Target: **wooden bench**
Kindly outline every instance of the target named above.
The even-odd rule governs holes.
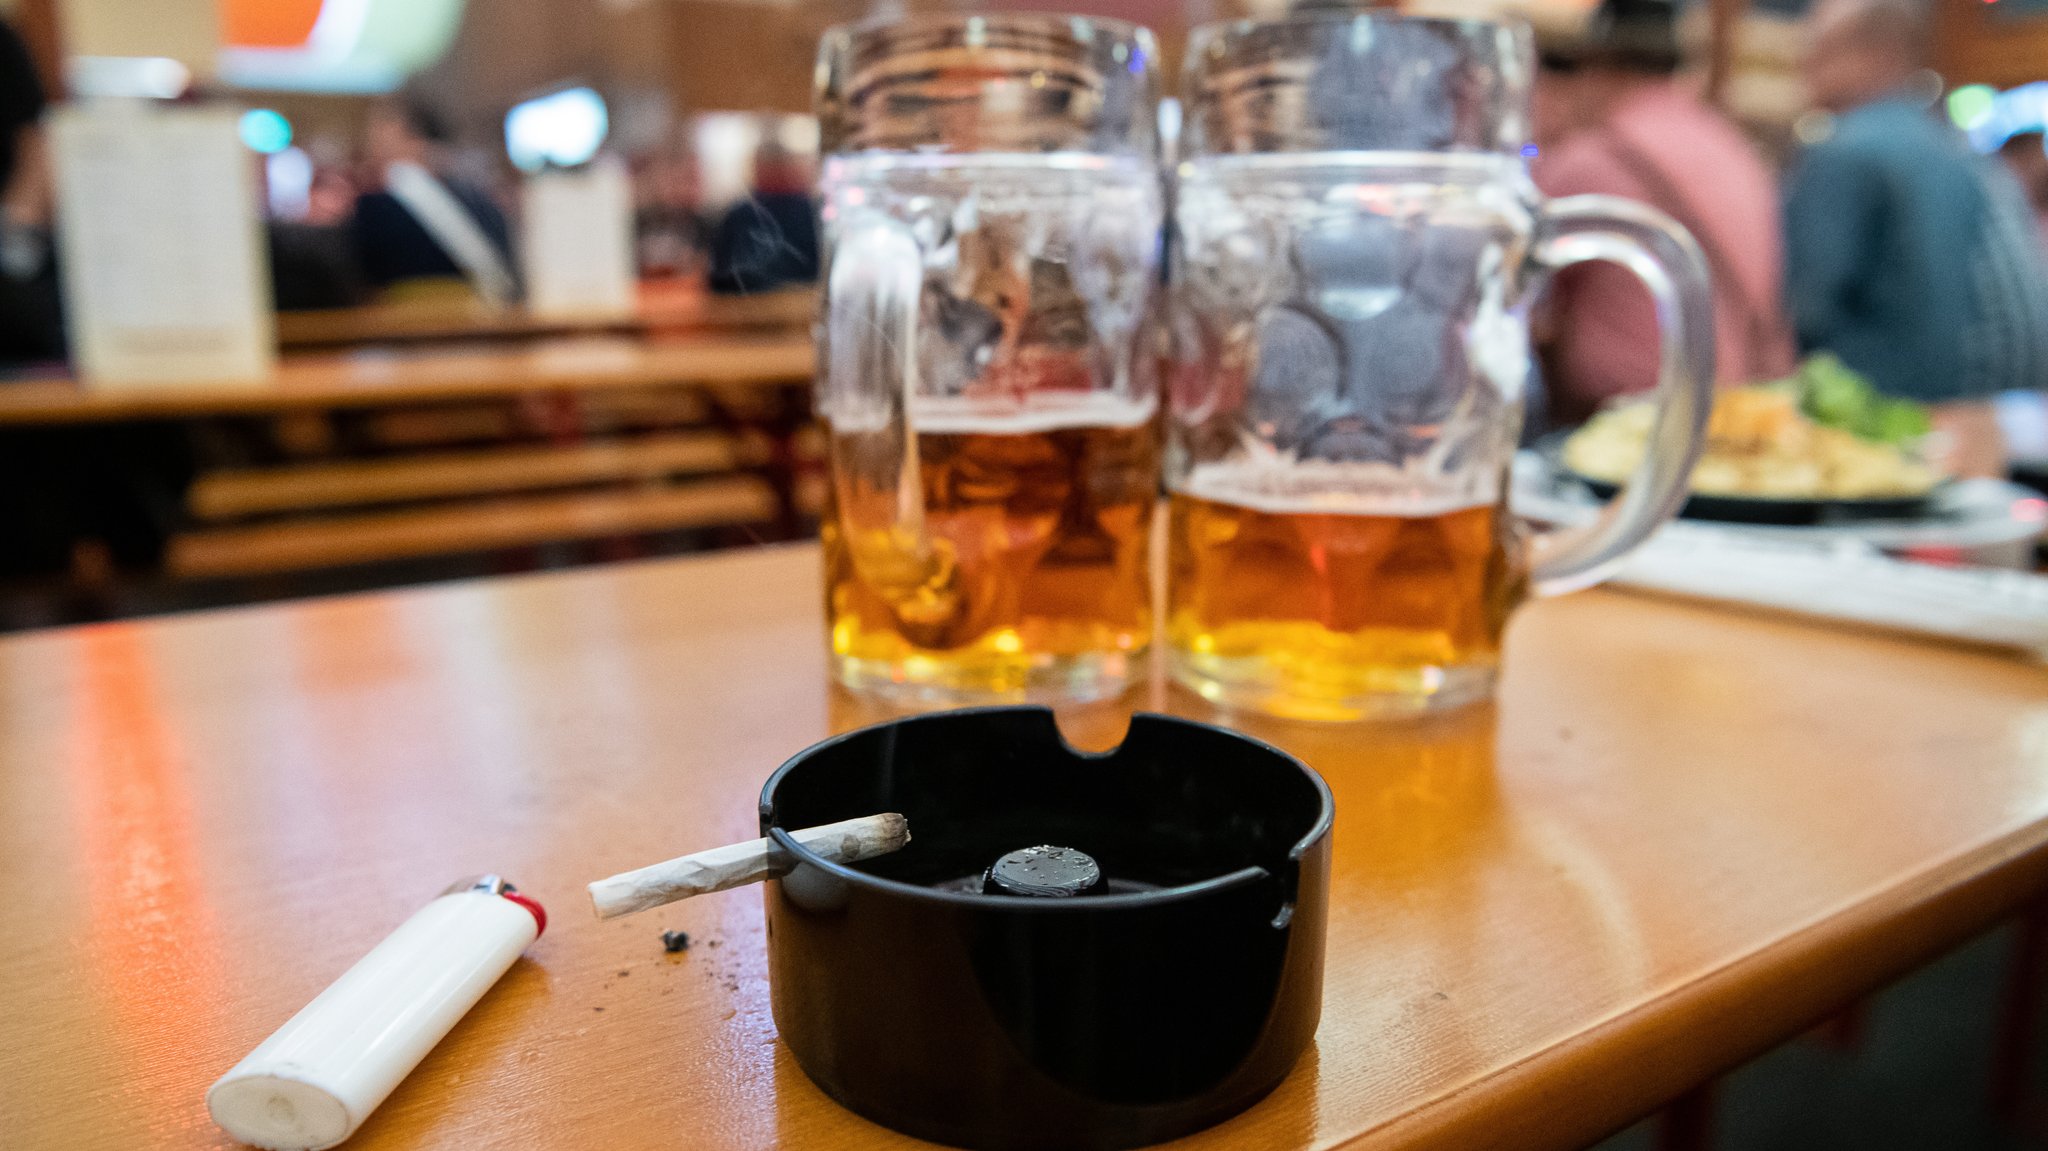
[[[636,439],[535,447],[512,447],[408,456],[399,458],[218,471],[199,477],[188,494],[188,508],[196,520],[211,522],[277,514],[632,481],[649,482],[673,476],[730,472],[765,465],[772,452],[764,437],[705,430],[676,432]]]
[[[774,485],[756,476],[730,475],[671,485],[491,499],[244,526],[203,528],[173,538],[164,562],[168,575],[189,579],[227,578],[311,570],[429,556],[480,552],[560,541],[620,537],[699,528],[771,523],[781,511]]]
[[[741,296],[713,296],[698,286],[645,284],[633,313],[614,317],[540,317],[518,307],[491,308],[465,293],[448,296],[381,302],[337,309],[287,312],[276,317],[279,343],[287,349],[357,346],[374,343],[398,343],[453,339],[509,339],[598,332],[635,333],[644,331],[725,333],[805,328],[812,320],[819,304],[815,288],[797,287]]]
[[[39,376],[0,387],[0,427],[80,426],[146,419],[183,426],[198,466],[157,572],[115,572],[96,539],[76,546],[70,582],[75,588],[146,587],[153,603],[215,602],[223,590],[243,599],[461,574],[596,559],[804,536],[806,515],[820,503],[811,442],[795,444],[809,408],[804,393],[815,361],[808,336],[785,325],[813,302],[795,293],[729,310],[722,303],[698,316],[731,325],[731,331],[679,340],[632,337],[406,343],[400,347],[288,356],[263,386],[221,384],[173,388],[91,389],[65,376]],[[245,588],[180,588],[184,582],[245,580]]]

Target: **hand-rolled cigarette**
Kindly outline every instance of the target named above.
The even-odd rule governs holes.
[[[587,885],[598,918],[608,919],[661,906],[686,898],[759,882],[792,870],[796,862],[769,837],[699,852],[607,878]],[[847,864],[896,851],[911,839],[904,815],[884,813],[791,832],[793,840],[828,860]]]

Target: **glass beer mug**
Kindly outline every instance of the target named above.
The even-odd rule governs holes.
[[[827,159],[822,176],[826,266],[817,409],[829,435],[831,499],[822,524],[831,651],[836,677],[850,687],[921,700],[1102,697],[1121,690],[1153,630],[1147,547],[1158,490],[1157,357],[1141,347],[1156,291],[1162,198],[1154,144],[1153,42],[1148,31],[1113,21],[1031,14],[931,17],[834,29],[821,45],[817,101]]]
[[[1213,701],[1301,718],[1350,719],[1458,706],[1491,692],[1505,619],[1525,593],[1569,590],[1601,579],[1681,504],[1711,401],[1713,334],[1708,273],[1694,241],[1672,220],[1631,201],[1589,196],[1543,202],[1525,172],[1532,51],[1525,27],[1348,14],[1202,27],[1190,44],[1168,325],[1169,642],[1175,678]],[[1637,274],[1654,298],[1663,342],[1653,449],[1625,491],[1586,529],[1524,541],[1507,510],[1508,479],[1530,366],[1526,312],[1550,271],[1585,260],[1613,260]]]

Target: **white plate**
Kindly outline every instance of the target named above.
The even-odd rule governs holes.
[[[1890,551],[1924,548],[1980,549],[2023,543],[2041,536],[2048,527],[2048,500],[2031,489],[2000,481],[1979,479],[1950,483],[1934,495],[1925,514],[1912,519],[1877,519],[1811,526],[1748,525],[1689,520],[1688,527],[1814,541],[1851,541]],[[1580,481],[1563,474],[1543,453],[1519,451],[1514,464],[1512,506],[1517,515],[1541,522],[1570,526],[1589,520],[1601,504]]]

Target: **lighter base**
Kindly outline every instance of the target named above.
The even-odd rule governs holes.
[[[832,677],[848,689],[901,706],[938,707],[1025,703],[1046,704],[1094,702],[1119,697],[1133,684],[1133,670],[1145,667],[1144,649],[1065,656],[1048,656],[994,670],[984,665],[968,665],[938,657],[917,656],[899,660],[869,660],[834,653],[830,657]]]
[[[1262,658],[1232,659],[1173,651],[1168,660],[1173,680],[1221,708],[1256,712],[1281,718],[1322,722],[1351,722],[1421,716],[1453,711],[1487,700],[1494,694],[1498,669],[1490,664],[1450,666],[1428,665],[1400,671],[1392,689],[1363,692],[1315,692],[1287,682]]]

